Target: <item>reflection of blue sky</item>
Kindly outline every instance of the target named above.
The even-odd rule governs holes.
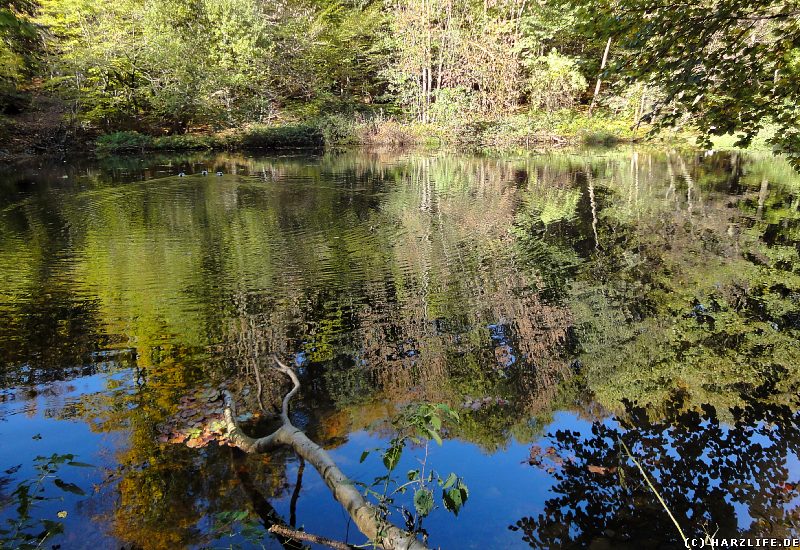
[[[16,481],[38,477],[33,461],[35,456],[49,456],[53,454],[74,454],[76,461],[92,464],[95,468],[81,468],[64,465],[57,472],[57,477],[82,488],[88,495],[83,497],[58,490],[49,482],[47,496],[57,499],[37,503],[32,513],[34,517],[57,520],[57,513],[62,510],[68,510],[66,538],[59,540],[63,547],[73,549],[103,546],[116,546],[103,531],[106,527],[102,522],[92,521],[94,515],[103,511],[101,503],[109,500],[113,487],[105,487],[100,494],[93,493],[93,486],[103,484],[106,469],[114,468],[116,464],[115,450],[125,444],[126,433],[97,433],[83,420],[68,418],[63,414],[83,396],[104,392],[112,378],[119,380],[131,376],[130,370],[112,375],[104,373],[78,378],[65,382],[57,382],[29,390],[6,390],[4,401],[0,403],[0,476],[9,468],[21,465],[7,491],[13,491]],[[0,522],[5,523],[6,518],[14,516],[10,507],[0,512]]]
[[[18,464],[23,466],[16,475],[20,479],[34,475],[31,461],[35,456],[56,453],[74,453],[78,460],[109,468],[116,467],[115,453],[128,442],[125,431],[100,434],[92,432],[90,414],[75,414],[81,397],[107,396],[111,393],[133,391],[134,372],[125,370],[113,375],[108,373],[120,368],[114,356],[122,354],[135,362],[135,349],[94,351],[91,365],[63,365],[70,376],[92,372],[102,373],[75,378],[67,382],[56,382],[30,390],[0,389],[0,473]],[[424,523],[432,537],[431,542],[446,548],[465,547],[464,541],[472,541],[471,547],[510,547],[523,545],[519,535],[506,529],[524,516],[535,516],[543,510],[544,501],[551,496],[552,478],[543,470],[523,463],[529,452],[529,443],[512,443],[492,454],[469,442],[450,440],[441,447],[431,445],[430,465],[445,475],[453,471],[464,477],[471,490],[471,499],[457,519],[444,510],[438,510]],[[374,234],[371,225],[377,219],[394,219],[390,210],[379,216],[372,216],[380,209],[414,204],[418,182],[404,182],[378,185],[380,207],[369,206],[370,217],[351,218],[341,227],[333,223],[342,233],[331,238],[345,242],[352,237],[351,248],[343,248],[338,252],[346,258],[353,278],[342,276],[339,264],[333,261],[329,250],[334,250],[327,236],[329,227],[319,227],[313,210],[295,212],[297,226],[283,227],[281,236],[302,237],[320,249],[318,274],[324,286],[347,297],[354,303],[327,299],[316,306],[325,311],[324,320],[336,321],[342,312],[349,312],[365,298],[356,282],[368,280],[364,260],[358,252],[360,243],[376,238],[385,238],[392,247],[407,238],[414,243],[414,226],[400,228],[389,225],[381,236]],[[458,353],[475,344],[470,340],[476,327],[485,327],[489,334],[488,342],[482,328],[480,349],[494,354],[494,367],[501,366],[497,376],[505,377],[504,369],[512,366],[517,373],[533,360],[524,353],[519,341],[523,336],[514,316],[488,315],[475,308],[483,303],[472,287],[455,282],[474,274],[462,266],[490,255],[488,251],[474,250],[469,239],[475,231],[449,235],[446,224],[436,227],[444,237],[452,239],[451,251],[458,252],[460,262],[447,267],[454,271],[442,284],[465,301],[458,309],[433,312],[423,321],[432,323],[448,350]],[[281,298],[279,286],[263,272],[268,259],[279,264],[295,256],[258,233],[248,234],[245,225],[233,229],[251,239],[243,257],[231,256],[236,260],[247,259],[238,268],[204,272],[204,281],[223,293],[231,288],[242,289],[252,296],[258,293]],[[170,328],[154,342],[186,345],[182,339],[193,342],[191,334],[179,332],[189,326],[193,326],[208,304],[202,290],[188,278],[186,289],[179,293],[163,283],[168,279],[158,270],[121,270],[112,274],[121,288],[130,287],[163,292],[160,296],[174,307],[166,308],[154,307],[154,313],[178,311],[193,320]],[[621,219],[646,212],[650,208],[680,208],[686,195],[679,188],[674,201],[660,198],[668,183],[663,173],[650,177],[641,191],[659,196],[651,201],[639,197],[638,179],[621,179],[601,192],[604,179],[603,168],[599,166],[597,196],[601,218],[618,209],[629,211]],[[297,519],[311,532],[343,539],[348,524],[346,514],[332,498],[319,476],[309,466],[305,472]],[[69,509],[69,534],[77,533],[87,545],[105,541],[102,521],[90,522],[91,515],[112,512],[116,495],[112,485],[84,499],[68,494],[58,494],[64,501],[44,503],[40,508],[49,519],[60,509]],[[152,197],[154,204],[169,204],[179,199],[186,202],[186,212],[202,212],[203,204],[195,204],[196,180],[182,182],[160,180],[149,195],[136,185],[117,187],[126,194],[103,192],[87,203],[95,207],[101,199],[117,202],[123,197]],[[381,439],[366,432],[348,434],[348,440],[331,452],[345,472],[364,481],[385,473],[380,460],[375,454],[361,465],[358,460],[363,449],[386,444]],[[322,189],[342,189],[353,194],[352,181],[340,178],[338,171],[326,172],[324,178],[334,186],[322,186],[318,180],[289,170],[288,175],[282,176],[282,184],[305,190],[296,196],[308,199],[331,198],[316,192]],[[233,190],[256,190],[274,199],[277,187],[263,187],[242,176],[235,187],[229,177],[221,187],[216,179],[213,188],[205,190],[208,201],[229,200]],[[592,424],[572,412],[557,412],[544,431],[569,430],[589,436]],[[399,256],[395,273],[378,266],[389,281],[398,278],[409,293],[416,291],[417,265],[405,256]],[[436,192],[440,198],[453,197],[465,203],[472,201],[489,208],[493,202],[486,197],[498,197],[493,191],[479,199],[469,194],[473,180],[463,177],[463,188],[440,187]],[[64,467],[60,475],[66,480],[88,489],[103,478],[102,469],[87,470]],[[308,350],[296,353],[292,360],[302,373],[316,360],[308,353],[315,349],[313,335],[315,326],[309,326],[297,338],[308,339],[301,348]],[[520,258],[521,265],[534,266],[536,272],[557,270],[560,278],[565,267],[551,266],[553,259],[549,254]],[[148,232],[138,236],[114,233],[111,227],[93,227],[99,239],[116,238],[123,245],[134,238],[156,238]],[[287,263],[280,275],[288,277],[287,287],[300,281],[305,284],[303,266]],[[399,357],[414,358],[414,366],[421,353],[417,342],[404,341],[398,344],[396,352]],[[106,316],[132,325],[142,312],[137,309],[119,311],[112,308]],[[738,527],[748,528],[753,520],[744,504],[727,499],[737,512]],[[800,480],[800,460],[791,454],[785,459],[790,481]],[[242,192],[237,213],[264,214],[261,205],[245,205],[248,196]],[[327,330],[334,336],[334,347],[349,340],[340,337],[345,326],[331,323]],[[636,181],[636,202],[614,200],[615,193],[624,193]],[[289,516],[289,492],[273,502],[284,518]],[[565,200],[561,192],[549,201],[557,206],[569,206],[569,219],[576,211],[577,205]],[[96,289],[78,281],[79,299],[95,299]],[[608,165],[621,174],[630,166],[625,159],[611,156]],[[702,185],[718,185],[720,193],[729,193],[727,174],[720,173],[718,179]],[[402,482],[408,469],[417,466],[412,456],[407,456],[397,471]],[[356,365],[369,366],[369,356],[362,350],[353,352]],[[181,243],[191,251],[194,240],[183,243],[180,232],[165,234],[176,242],[179,251]],[[757,189],[762,179],[756,170],[748,175],[752,189]],[[287,480],[290,485],[294,482],[298,464],[290,461]],[[446,222],[468,219],[455,210],[443,217]],[[556,164],[553,169],[560,175],[572,175],[572,168]],[[67,262],[59,267],[67,278],[77,277],[81,271],[70,272]],[[24,242],[28,233],[8,233],[9,239]],[[36,373],[21,366],[17,373],[20,379]],[[752,443],[769,444],[763,435],[753,434]],[[150,261],[161,261],[155,251],[146,247]],[[64,546],[78,549],[82,545],[74,538]],[[497,266],[505,267],[506,256],[498,254]],[[679,458],[673,448],[668,446],[665,451],[674,458]],[[576,156],[573,163],[583,166],[585,159]],[[174,174],[178,168],[170,164],[170,170],[157,172]],[[401,341],[400,335],[392,335],[387,342]],[[185,213],[181,208],[167,208],[171,213]],[[207,228],[215,236],[219,227],[212,225]],[[281,205],[288,207],[302,202],[293,200]],[[748,206],[753,212],[757,205],[751,199]],[[579,243],[568,241],[583,254]],[[721,481],[711,479],[710,485],[717,487]],[[158,230],[154,221],[152,226],[144,226],[148,230]],[[317,159],[309,161],[308,167],[317,166]],[[432,301],[441,298],[431,297],[433,306],[445,306]],[[605,420],[608,425],[618,427],[613,420]],[[687,498],[693,498],[693,492],[687,488]],[[797,498],[786,507],[799,505]],[[539,254],[537,248],[524,254]],[[399,304],[404,303],[402,298],[393,297]],[[542,439],[539,444],[547,446],[547,439]],[[771,157],[765,162],[771,165],[775,162]],[[657,479],[661,483],[668,484],[668,479]],[[357,534],[350,540],[361,541]],[[483,285],[479,284],[474,288],[483,290]],[[487,320],[494,320],[496,324],[487,324]],[[177,195],[167,195],[178,189]],[[42,439],[32,438],[39,433]],[[72,222],[81,223],[79,217]],[[176,276],[187,275],[179,271]]]
[[[470,499],[457,517],[443,509],[436,509],[423,525],[431,535],[430,543],[433,547],[452,548],[526,548],[519,534],[507,529],[523,516],[541,513],[553,480],[545,471],[529,466],[526,462],[529,452],[529,444],[511,443],[503,450],[490,455],[478,445],[457,440],[446,440],[442,446],[430,443],[427,465],[445,477],[452,471],[463,477],[469,488]],[[347,515],[330,495],[322,480],[312,468],[306,468],[303,480],[303,491],[298,502],[298,521],[310,532],[343,540],[347,534]],[[386,473],[378,452],[373,453],[360,465],[359,460],[363,450],[386,446],[385,440],[362,431],[349,434],[348,441],[330,452],[343,471],[360,482],[367,482]],[[591,423],[570,412],[559,412],[547,430],[566,429],[589,433]],[[403,484],[407,470],[419,468],[418,460],[424,455],[424,450],[417,448],[405,451],[396,471],[396,478]],[[283,517],[289,517],[290,492],[282,498],[273,500],[273,504]],[[291,484],[296,479],[297,465],[295,461],[289,470],[287,478]],[[361,542],[360,535],[351,527],[351,542]],[[410,499],[409,493],[400,498]]]
[[[113,512],[115,490],[113,484],[104,487],[96,494],[92,492],[93,485],[102,485],[105,469],[115,468],[115,452],[126,444],[126,432],[94,433],[86,422],[69,418],[69,410],[78,400],[107,391],[109,387],[118,387],[119,391],[130,391],[126,384],[134,374],[128,370],[111,374],[106,372],[38,388],[38,393],[25,390],[5,391],[5,402],[0,402],[0,467],[4,470],[22,464],[16,479],[30,478],[36,475],[30,457],[55,453],[74,453],[78,460],[96,465],[95,470],[62,466],[58,476],[85,489],[89,495],[82,497],[53,490],[48,494],[64,500],[47,501],[38,506],[36,516],[55,519],[58,510],[69,510],[67,540],[59,541],[71,549],[112,542],[103,531],[105,524],[91,518]],[[553,479],[544,469],[527,465],[530,444],[512,442],[505,448],[492,454],[477,445],[459,440],[446,440],[442,446],[431,443],[427,465],[446,477],[452,471],[465,479],[470,491],[470,499],[457,518],[443,509],[437,509],[423,524],[431,535],[431,544],[445,548],[526,548],[519,533],[507,529],[521,518],[535,516],[543,512],[545,501],[552,497]],[[348,538],[352,542],[362,542],[362,537],[348,521],[346,513],[334,500],[316,471],[307,466],[297,510],[298,525],[313,533],[341,540]],[[363,450],[386,446],[386,440],[363,430],[349,434],[347,441],[330,452],[345,473],[360,482],[367,482],[386,473],[378,452],[373,452],[362,465],[359,460]],[[591,437],[591,422],[571,412],[562,411],[555,414],[545,433],[566,430],[580,433],[584,437]],[[424,451],[420,448],[406,449],[395,473],[401,484],[408,470],[417,468]],[[728,502],[736,509],[739,529],[747,529],[754,520],[748,513],[747,506],[728,497]],[[282,517],[288,519],[291,490],[270,501]],[[785,458],[790,480],[800,480],[800,460],[793,453]],[[292,455],[287,470],[287,481],[292,488],[296,478],[298,462]],[[753,433],[751,441],[766,447],[770,445],[768,437]],[[671,445],[664,450],[673,458],[680,459]],[[410,493],[397,499],[411,507]],[[619,429],[619,423],[607,418],[605,425]],[[653,472],[657,485],[670,483]],[[550,444],[544,436],[537,443],[545,448]],[[225,544],[245,540],[225,538]],[[711,479],[711,487],[719,486],[720,480]],[[796,507],[800,502],[796,499],[786,506]],[[6,510],[0,519],[5,519],[12,510]],[[395,515],[395,522],[401,523],[400,515]],[[703,455],[703,461],[709,463],[708,455]]]

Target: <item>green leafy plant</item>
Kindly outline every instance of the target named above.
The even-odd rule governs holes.
[[[263,543],[264,531],[262,526],[257,520],[253,518],[250,512],[246,510],[234,510],[217,513],[213,517],[213,527],[212,532],[218,535],[223,536],[234,537],[238,535],[245,539],[251,547],[259,547],[264,548]]]
[[[573,59],[559,54],[556,50],[552,50],[549,54],[533,60],[530,64],[530,75],[528,87],[530,106],[535,109],[541,109],[549,111],[572,107],[575,103],[578,97],[587,88],[587,82],[578,69],[577,62]]]
[[[374,451],[380,452],[386,473],[375,478],[371,485],[363,485],[367,496],[375,498],[386,519],[393,510],[401,512],[409,531],[426,534],[421,523],[437,506],[435,489],[439,488],[441,504],[456,516],[469,498],[469,490],[463,479],[453,472],[444,477],[428,466],[429,445],[431,440],[442,446],[442,433],[445,422],[459,423],[459,414],[447,405],[422,403],[409,406],[391,422],[398,434],[390,440],[388,448],[365,450],[361,456],[361,463]],[[422,447],[422,456],[417,459],[420,467],[408,470],[403,483],[398,480],[397,469],[403,455],[411,446]],[[398,495],[412,494],[413,508],[397,503]]]
[[[98,153],[103,154],[119,152],[132,152],[143,151],[148,148],[152,148],[153,138],[135,131],[121,131],[99,136],[96,141],[96,149]]]
[[[55,519],[34,517],[36,505],[46,501],[60,500],[63,498],[47,496],[49,484],[61,491],[80,496],[86,496],[84,490],[74,483],[65,481],[56,475],[63,465],[75,467],[93,467],[86,463],[75,461],[75,454],[53,454],[49,457],[37,456],[34,460],[36,473],[35,477],[18,482],[15,488],[4,502],[0,503],[3,508],[14,505],[16,516],[6,519],[7,527],[0,528],[0,547],[10,546],[21,549],[40,548],[46,540],[63,532],[63,523],[59,520],[67,517],[67,511],[59,511]],[[6,475],[13,475],[20,469],[21,465],[5,470]]]

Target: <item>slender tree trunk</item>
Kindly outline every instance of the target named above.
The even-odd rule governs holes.
[[[642,84],[640,100],[635,118],[634,137],[641,123],[643,117],[643,113],[645,106],[645,101],[647,88]]]
[[[600,91],[602,80],[602,73],[606,65],[609,52],[612,40],[609,36],[604,52],[601,63],[600,70],[596,84],[593,97],[590,105],[588,113],[591,118],[597,98]]]
[[[761,185],[759,193],[758,201],[758,205],[756,215],[756,219],[762,219],[765,202],[767,197],[769,193],[768,186],[768,180],[763,178]]]

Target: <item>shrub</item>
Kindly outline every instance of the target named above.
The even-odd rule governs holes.
[[[128,152],[143,151],[152,146],[153,138],[149,136],[141,134],[135,131],[121,131],[99,136],[96,141],[96,149],[98,153],[106,154],[111,153]]]
[[[479,108],[472,92],[463,87],[458,87],[454,88],[442,88],[434,92],[434,100],[427,112],[431,122],[445,125],[467,121],[472,113],[479,112]]]
[[[194,150],[211,149],[219,145],[213,136],[186,134],[179,134],[177,135],[162,136],[153,139],[150,148],[157,150]]]
[[[433,144],[430,142],[439,143],[435,134],[435,129],[428,125],[422,124],[405,124],[392,120],[385,120],[371,124],[367,131],[361,131],[360,142],[373,145],[387,145],[400,147],[419,144]]]
[[[337,146],[358,144],[359,140],[358,132],[356,124],[353,119],[340,114],[333,114],[321,118],[317,121],[317,125],[322,135],[322,138],[325,146]]]
[[[246,148],[271,148],[269,149],[320,147],[324,144],[324,138],[322,130],[313,125],[295,124],[297,125],[273,126],[256,125],[248,128],[237,139],[239,146]]]
[[[533,109],[543,109],[549,111],[572,107],[578,96],[587,88],[587,82],[583,76],[578,70],[575,60],[559,54],[556,50],[552,50],[548,55],[535,59],[530,66],[530,75],[528,88],[530,104]]]

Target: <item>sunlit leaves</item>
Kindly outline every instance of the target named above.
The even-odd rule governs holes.
[[[447,510],[457,515],[459,511],[468,498],[468,489],[463,480],[452,472],[447,478],[443,478],[428,465],[428,447],[430,440],[442,445],[441,433],[445,422],[456,423],[460,420],[458,413],[446,404],[419,403],[409,406],[392,421],[399,434],[390,441],[389,445],[381,454],[386,473],[374,479],[371,485],[360,484],[364,489],[366,495],[376,499],[380,510],[388,518],[392,508],[397,506],[396,497],[412,491],[413,514],[404,506],[399,507],[406,521],[406,528],[412,532],[423,531],[422,522],[436,507],[436,500],[433,489],[437,485],[442,489],[441,500]],[[424,446],[425,452],[421,457],[417,457],[420,467],[408,470],[405,476],[406,480],[401,482],[394,477],[394,473],[403,456],[403,451],[410,449],[412,453],[415,446]],[[361,463],[369,456],[371,450],[365,450],[361,455]]]
[[[383,454],[383,463],[387,470],[391,471],[395,469],[401,457],[403,448],[405,445],[405,441],[401,439],[393,439],[390,445]]]
[[[579,7],[580,20],[588,34],[612,37],[615,49],[612,64],[614,72],[632,80],[653,84],[666,93],[647,117],[663,126],[688,123],[697,125],[701,133],[701,144],[709,146],[709,137],[735,133],[739,135],[739,145],[746,146],[767,123],[775,122],[779,129],[771,139],[775,147],[787,153],[800,152],[800,112],[797,108],[800,91],[796,85],[798,73],[791,60],[796,57],[800,40],[800,28],[797,24],[798,4],[796,0],[759,0],[752,2],[728,2],[654,3],[647,0],[621,0],[612,2],[570,2]]]

